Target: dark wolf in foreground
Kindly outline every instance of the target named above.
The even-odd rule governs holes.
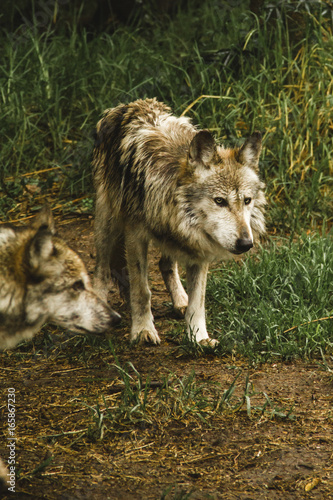
[[[147,267],[147,250],[149,240],[153,240],[160,247],[162,254],[159,266],[176,311],[185,314],[188,334],[199,342],[215,345],[207,333],[205,318],[205,293],[208,265],[213,260],[247,252],[253,246],[254,236],[265,233],[263,184],[259,179],[258,166],[261,144],[261,133],[254,133],[241,148],[231,149],[218,146],[209,131],[196,129],[186,117],[177,118],[170,113],[170,108],[154,99],[145,99],[107,110],[97,125],[93,162],[93,170],[96,196],[95,237],[97,257],[94,287],[105,300],[112,281],[124,277],[123,268],[127,265],[129,275],[132,318],[131,342],[140,338],[155,343],[160,342],[151,311],[151,294],[148,286]],[[177,261],[186,265],[188,298],[178,275]]]
[[[55,235],[54,222],[50,209],[46,205],[31,225],[26,227],[15,227],[11,225],[0,226],[0,349],[14,347],[20,340],[32,338],[46,321],[52,322],[78,333],[101,333],[119,321],[120,317],[93,291],[85,266],[79,256],[67,246],[63,240]]]

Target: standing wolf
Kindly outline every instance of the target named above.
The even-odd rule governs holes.
[[[46,205],[29,227],[15,227],[9,224],[0,226],[0,349],[13,347],[22,339],[31,339],[45,322],[50,321],[79,333],[101,333],[120,320],[120,316],[109,307],[92,289],[86,269],[80,257],[66,245],[64,241],[55,235],[54,221],[50,210]]]
[[[206,329],[205,314],[205,293],[208,264],[216,258],[227,258],[228,253],[241,254],[253,247],[253,236],[265,232],[264,211],[265,199],[263,190],[264,186],[258,175],[258,165],[261,148],[261,133],[254,133],[241,148],[226,149],[217,145],[209,131],[196,129],[187,117],[177,118],[170,113],[170,108],[154,99],[145,99],[107,110],[97,125],[93,162],[94,181],[96,192],[95,238],[97,257],[94,285],[97,292],[105,299],[112,281],[124,276],[123,269],[127,265],[129,276],[132,319],[131,342],[139,339],[159,343],[160,339],[154,325],[151,310],[151,294],[148,286],[147,267],[147,250],[149,239],[158,244],[162,253],[159,266],[176,311],[185,314],[188,334],[199,343],[215,345],[216,341],[210,339]],[[177,271],[177,260],[186,264],[188,297],[183,288]]]

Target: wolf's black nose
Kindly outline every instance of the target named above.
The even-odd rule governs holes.
[[[253,247],[253,241],[249,238],[241,238],[236,241],[236,251],[240,253],[243,253],[248,251],[249,250]]]
[[[120,323],[121,319],[121,317],[116,311],[112,310],[111,313],[110,322],[110,326],[114,326]]]

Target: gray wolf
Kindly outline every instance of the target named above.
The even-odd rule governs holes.
[[[259,177],[259,158],[262,140],[259,132],[252,134],[240,148],[225,148],[217,145],[209,130],[198,130],[187,117],[176,117],[171,114],[170,108],[154,99],[145,99],[106,110],[96,129],[96,140],[93,155],[93,174],[96,193],[95,226],[96,264],[94,288],[105,300],[112,282],[124,285],[124,267],[128,268],[130,301],[132,317],[131,341],[144,340],[159,344],[160,338],[154,326],[151,310],[151,294],[148,286],[147,267],[147,250],[150,239],[158,245],[162,254],[159,266],[176,311],[185,315],[188,335],[199,343],[215,345],[216,341],[210,339],[206,329],[205,312],[205,294],[208,266],[213,260],[247,252],[253,245],[254,238],[265,231],[264,209],[265,203],[264,186]],[[181,283],[176,262],[186,265],[188,297]]]
[[[80,258],[60,237],[56,236],[53,217],[49,207],[45,206],[30,226],[18,227],[8,224],[0,225],[0,348],[11,348],[24,339],[31,339],[45,322],[52,322],[78,333],[101,333],[119,321],[121,317],[115,312],[93,291],[85,266]]]

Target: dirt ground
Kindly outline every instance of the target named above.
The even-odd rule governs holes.
[[[235,391],[241,394],[248,375],[253,392],[251,399],[253,412],[249,416],[244,405],[206,419],[177,415],[159,420],[152,415],[150,421],[138,421],[130,425],[120,424],[118,429],[105,430],[103,439],[94,438],[92,412],[88,406],[96,406],[96,401],[103,402],[101,395],[111,396],[117,392],[119,378],[112,353],[88,343],[84,345],[55,327],[45,327],[34,341],[0,355],[1,425],[0,455],[7,461],[7,394],[10,387],[16,388],[16,455],[18,475],[15,495],[3,487],[0,498],[80,500],[89,499],[135,500],[148,499],[270,499],[333,499],[333,421],[332,374],[324,370],[320,362],[275,363],[249,367],[247,360],[210,354],[196,356],[181,352],[166,332],[171,329],[169,299],[156,268],[157,254],[151,252],[153,314],[162,339],[161,346],[128,346],[129,314],[117,293],[111,296],[113,307],[123,315],[122,325],[110,334],[120,363],[132,362],[144,381],[149,374],[152,391],[167,374],[181,378],[195,370],[196,382],[220,384],[221,391],[228,388],[239,372]],[[59,232],[82,257],[91,273],[94,265],[92,218],[66,219],[58,226]],[[289,417],[279,418],[277,409],[273,418],[254,410],[265,402],[265,394],[284,414],[290,410]],[[46,334],[48,338],[47,349],[43,340]]]

